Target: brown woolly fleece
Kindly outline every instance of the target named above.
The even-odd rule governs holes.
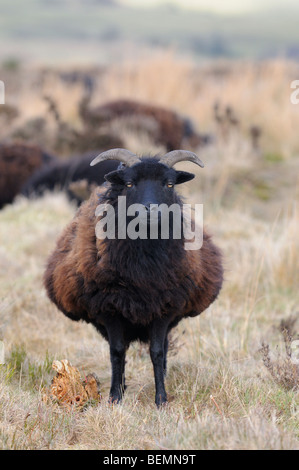
[[[95,227],[98,220],[95,216],[96,207],[103,199],[104,189],[96,188],[88,201],[82,204],[73,220],[62,233],[52,254],[49,259],[44,278],[45,287],[50,298],[65,315],[74,320],[85,320],[100,328],[102,315],[121,315],[133,327],[145,327],[155,318],[171,314],[175,320],[172,324],[176,324],[184,317],[198,315],[215,300],[222,286],[223,275],[221,254],[205,231],[201,250],[194,251],[186,251],[180,248],[173,248],[172,243],[165,242],[160,255],[155,246],[146,248],[146,240],[108,240],[100,240],[96,238]],[[131,339],[147,340],[141,330],[135,331]],[[181,239],[171,241],[182,243]]]
[[[96,122],[112,121],[112,119],[129,116],[134,116],[151,118],[157,123],[158,127],[155,131],[153,137],[156,143],[164,145],[168,151],[173,151],[171,150],[182,148],[182,142],[185,135],[185,119],[171,110],[156,106],[131,100],[118,100],[107,103],[94,109],[89,109],[85,110],[84,118]],[[195,144],[201,143],[201,139],[197,136],[198,138]],[[192,137],[194,141],[196,136],[195,132]]]
[[[23,185],[34,172],[39,168],[41,168],[44,163],[54,159],[55,158],[44,153],[39,147],[23,143],[13,143],[0,145],[0,208],[5,204],[12,202],[14,198],[20,191]]]

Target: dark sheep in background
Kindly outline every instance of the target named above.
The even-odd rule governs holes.
[[[75,200],[79,204],[89,197],[92,186],[102,185],[105,181],[104,175],[118,168],[119,162],[115,161],[106,161],[101,164],[98,172],[95,172],[90,165],[91,161],[99,154],[99,151],[94,151],[80,156],[74,156],[64,160],[59,160],[35,172],[29,180],[25,184],[21,190],[21,194],[27,197],[34,196],[40,196],[46,191],[52,191],[56,190],[65,191],[71,200]],[[79,186],[73,184],[80,181]]]
[[[115,119],[121,118],[136,117],[138,127],[144,127],[152,136],[157,144],[165,146],[168,152],[169,151],[188,146],[193,148],[210,142],[210,137],[207,135],[201,135],[197,133],[190,119],[181,116],[173,111],[161,107],[135,101],[122,99],[107,103],[92,109],[89,108],[89,102],[87,98],[81,102],[80,109],[80,114],[83,121],[90,126],[100,126]],[[151,119],[155,125],[149,126],[149,119]]]
[[[89,200],[82,204],[74,218],[60,237],[53,253],[49,258],[44,278],[45,286],[49,297],[64,314],[75,321],[83,320],[94,325],[109,343],[112,372],[110,398],[112,402],[120,402],[125,386],[125,354],[131,342],[137,340],[150,344],[150,354],[154,370],[156,390],[155,403],[159,406],[167,401],[164,380],[168,347],[168,334],[183,318],[196,316],[205,310],[217,297],[222,285],[223,275],[221,255],[208,234],[204,231],[202,249],[189,251],[184,249],[184,238],[178,239],[170,235],[169,239],[149,239],[111,238],[101,239],[96,237],[97,218],[95,212],[98,204],[117,206],[118,196],[126,196],[127,207],[134,203],[142,204],[149,215],[152,210],[151,204],[179,204],[182,208],[182,201],[174,189],[175,185],[191,180],[195,175],[182,171],[175,171],[172,167],[176,162],[189,160],[203,167],[203,164],[195,154],[185,151],[170,152],[161,158],[139,158],[127,150],[115,149],[98,156],[94,163],[116,158],[126,164],[105,176],[110,184],[106,189],[95,189]],[[116,215],[116,226],[121,223]]]
[[[0,208],[12,202],[30,176],[36,171],[48,165],[56,160],[56,158],[46,152],[38,146],[32,145],[25,143],[8,143],[6,144],[0,144]]]

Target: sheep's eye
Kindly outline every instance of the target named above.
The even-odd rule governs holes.
[[[126,185],[127,188],[132,188],[133,187],[133,183],[131,182],[127,182]]]
[[[174,184],[170,182],[168,182],[167,185],[168,188],[173,188]]]

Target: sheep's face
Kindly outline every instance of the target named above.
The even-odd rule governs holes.
[[[121,196],[126,196],[126,201],[127,207],[133,204],[142,204],[148,212],[153,205],[165,204],[168,206],[174,203],[178,202],[177,196],[175,190],[175,185],[183,183],[193,179],[195,175],[184,171],[177,171],[162,164],[153,159],[145,159],[131,167],[127,168],[125,167],[110,173],[105,176],[106,180],[110,182],[113,190]]]
[[[104,202],[97,207],[95,216],[103,216],[96,225],[96,236],[102,239],[129,239],[134,241],[138,238],[142,240],[151,240],[149,244],[145,242],[146,249],[155,247],[159,249],[170,241],[178,240],[179,246],[182,247],[181,240],[194,238],[193,229],[193,224],[189,208],[187,210],[180,197],[175,190],[175,186],[191,180],[196,175],[183,171],[178,171],[154,158],[144,158],[131,166],[122,166],[105,176],[110,185],[103,197]]]

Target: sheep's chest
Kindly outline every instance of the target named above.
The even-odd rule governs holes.
[[[146,284],[120,279],[116,280],[112,283],[106,284],[100,287],[96,296],[96,304],[100,307],[100,311],[95,312],[97,316],[103,314],[111,313],[112,314],[120,314],[132,323],[144,325],[148,324],[155,318],[180,312],[185,306],[188,300],[188,292],[183,288],[178,289],[179,285],[171,283],[166,284],[164,279],[157,278]]]

